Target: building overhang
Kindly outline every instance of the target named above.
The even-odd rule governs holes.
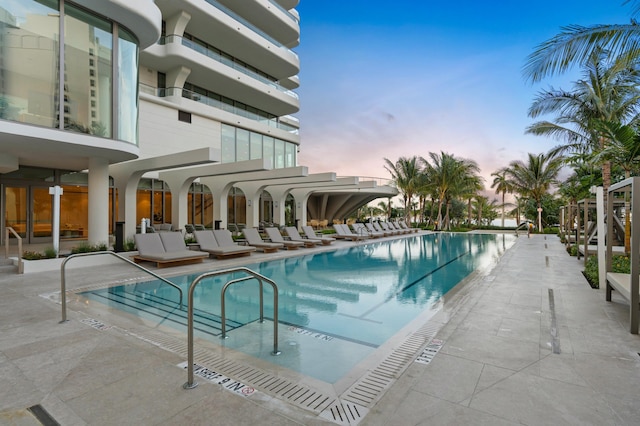
[[[153,44],[159,39],[161,32],[162,15],[160,10],[152,0],[75,0],[76,3],[88,9],[99,13],[126,27],[129,31],[133,32],[138,39],[141,50]]]
[[[131,143],[84,134],[0,120],[0,139],[2,143],[0,147],[0,154],[18,159],[19,165],[60,169],[76,171],[88,169],[90,158],[104,158],[111,164],[134,159],[139,156],[139,147]]]
[[[152,171],[180,168],[189,166],[220,162],[221,158],[220,150],[214,148],[208,147],[166,155],[139,159],[112,165],[110,167],[110,173],[114,174],[125,175],[141,174]]]

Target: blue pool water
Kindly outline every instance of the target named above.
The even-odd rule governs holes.
[[[307,362],[297,358],[294,367],[303,373],[328,382],[335,382],[354,365],[385,342],[418,316],[433,308],[439,299],[473,271],[494,263],[501,254],[515,242],[514,235],[438,233],[367,244],[356,244],[344,249],[247,265],[251,269],[276,281],[279,292],[279,327],[316,336],[346,345],[338,351],[330,372],[318,367],[318,354],[312,354]],[[88,292],[84,296],[173,327],[184,328],[186,307],[179,309],[178,291],[156,280]],[[201,338],[220,336],[220,288],[233,277],[223,276],[203,280],[194,293],[194,309],[196,313],[196,333]],[[227,332],[230,336],[259,319],[259,292],[256,280],[230,286],[226,295]],[[261,358],[261,351],[250,345],[245,348],[247,339],[229,339],[223,344]],[[273,294],[270,286],[264,285],[265,318],[273,318]],[[183,289],[186,297],[189,285],[198,275],[186,275],[169,278]],[[291,366],[290,359],[265,356],[264,360]],[[304,342],[297,341],[295,351],[299,358]]]

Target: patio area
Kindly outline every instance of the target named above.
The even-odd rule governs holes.
[[[399,425],[635,425],[640,417],[640,336],[628,333],[629,306],[614,293],[614,303],[605,302],[604,289],[592,290],[581,273],[583,263],[568,255],[556,235],[535,235],[531,238],[522,235],[490,271],[477,274],[447,295],[440,311],[428,324],[437,333],[423,356],[415,355],[421,362],[412,362],[392,377],[386,390],[363,408],[361,416],[331,418],[292,404],[262,388],[247,397],[200,378],[198,388],[184,391],[185,371],[176,365],[187,360],[167,343],[178,335],[153,340],[140,338],[147,333],[161,333],[106,309],[85,308],[79,300],[71,300],[67,323],[60,324],[60,305],[52,302],[60,285],[58,272],[0,276],[0,376],[0,425],[37,425],[42,423],[26,408],[41,407],[60,425],[146,425],[205,424],[318,425],[322,424]],[[102,281],[102,277],[130,279],[133,272],[124,266],[76,269],[68,288],[77,288]],[[249,259],[226,260],[230,266],[265,259],[271,255],[255,254]],[[171,274],[195,269],[183,265],[165,272]]]

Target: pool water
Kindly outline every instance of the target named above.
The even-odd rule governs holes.
[[[220,340],[220,290],[226,282],[243,274],[203,279],[194,292],[194,310],[196,314],[196,335],[277,364],[293,368],[304,374],[332,383],[339,379],[355,365],[416,318],[435,308],[440,298],[475,270],[494,264],[499,256],[515,242],[515,235],[437,233],[351,246],[343,249],[247,265],[251,269],[275,281],[278,285],[280,329],[300,335],[300,339],[291,339],[284,334],[283,357],[273,357],[250,336],[231,338],[245,327],[252,334],[261,333],[254,329],[259,318],[259,291],[257,282],[253,280],[233,285],[226,291],[227,340]],[[170,326],[184,329],[186,306],[180,309],[178,291],[157,280],[87,292],[84,296]],[[273,294],[270,285],[264,285],[264,316],[273,319]],[[188,287],[197,274],[169,278],[188,294]],[[296,358],[292,360],[285,352],[293,350]],[[305,352],[305,341],[309,346]]]

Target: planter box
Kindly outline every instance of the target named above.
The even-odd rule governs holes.
[[[113,264],[123,264],[123,261],[110,255],[84,256],[72,259],[66,265],[66,269],[76,269]],[[24,274],[44,272],[60,272],[62,263],[65,258],[57,258],[55,259],[23,260],[24,268]],[[117,254],[130,260],[130,256],[139,253],[136,251],[131,252],[122,252]],[[12,260],[14,265],[18,265],[18,260],[15,256]]]

